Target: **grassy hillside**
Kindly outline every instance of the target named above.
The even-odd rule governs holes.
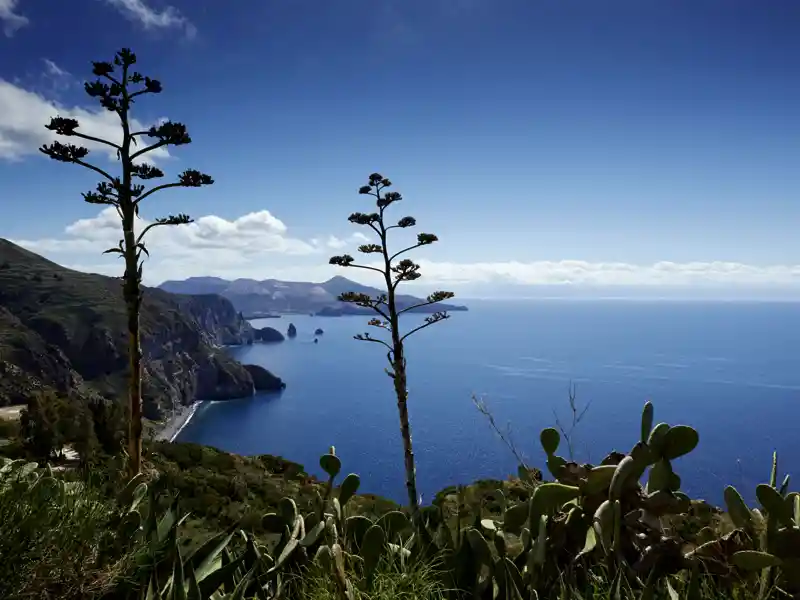
[[[146,459],[152,474],[159,473],[167,489],[178,496],[180,509],[192,515],[189,530],[195,529],[206,532],[216,532],[238,523],[246,529],[260,535],[266,533],[262,523],[262,514],[276,509],[281,499],[287,496],[293,498],[302,513],[312,512],[317,491],[324,494],[324,483],[305,473],[304,466],[279,457],[268,455],[245,457],[221,451],[211,447],[187,443],[153,442],[146,447]],[[356,497],[353,504],[358,514],[378,516],[400,507],[393,502],[374,495],[364,495]]]

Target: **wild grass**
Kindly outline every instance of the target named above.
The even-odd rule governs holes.
[[[45,482],[12,475],[0,479],[0,532],[0,598],[7,600],[41,598],[77,599],[100,597],[114,586],[127,569],[130,554],[116,556],[105,551],[111,531],[110,523],[113,513],[113,505],[91,486],[78,482],[72,482],[60,487],[54,477]]]
[[[400,565],[399,561],[382,558],[370,586],[365,582],[363,576],[355,570],[348,571],[347,576],[353,585],[354,597],[360,600],[440,600],[447,597],[447,588],[443,581],[443,573],[441,563],[437,560]],[[299,581],[297,599],[302,600],[340,600],[342,596],[334,579],[329,573],[313,569],[306,572]]]

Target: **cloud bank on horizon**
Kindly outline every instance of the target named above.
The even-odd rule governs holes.
[[[359,231],[344,239],[331,235],[306,240],[293,236],[285,224],[266,209],[230,220],[214,215],[201,216],[189,225],[157,228],[151,231],[148,244],[151,254],[144,267],[145,284],[156,285],[168,279],[183,279],[194,276],[217,276],[229,279],[242,278],[323,281],[335,275],[342,275],[367,284],[376,282],[370,273],[355,269],[343,269],[327,265],[327,259],[333,253],[345,251],[355,253],[358,245],[370,239]],[[477,262],[473,263],[441,262],[420,258],[424,278],[410,285],[444,285],[451,286],[506,284],[526,286],[551,286],[564,285],[609,287],[636,286],[656,287],[693,286],[751,287],[787,287],[800,289],[800,265],[754,265],[721,261],[699,261],[682,263],[665,261],[645,265],[622,262],[594,262],[582,260]],[[114,208],[108,207],[92,218],[80,219],[68,225],[59,237],[32,240],[18,239],[10,241],[70,268],[109,275],[120,275],[120,262],[100,254],[103,250],[117,245],[120,235],[119,219]],[[146,226],[148,221],[141,218],[139,228]]]

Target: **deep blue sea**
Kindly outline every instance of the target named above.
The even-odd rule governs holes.
[[[516,472],[516,461],[472,404],[472,395],[482,396],[501,426],[511,425],[515,440],[531,465],[545,467],[538,437],[540,429],[554,424],[554,410],[567,421],[569,382],[575,385],[578,405],[592,402],[586,417],[575,431],[577,459],[598,462],[612,449],[627,450],[639,439],[641,406],[648,398],[655,404],[655,422],[692,424],[701,433],[698,449],[674,463],[688,494],[720,503],[724,484],[734,483],[746,497],[753,497],[753,486],[768,479],[773,449],[778,451],[783,473],[800,464],[800,304],[785,303],[545,300],[541,301],[474,301],[469,310],[411,336],[407,342],[410,411],[420,493],[427,504],[442,487],[486,477],[503,478]],[[384,372],[386,357],[380,345],[356,341],[351,336],[366,330],[366,317],[290,317],[254,321],[255,326],[272,326],[284,331],[291,321],[298,327],[298,338],[280,343],[230,349],[239,360],[264,366],[287,381],[285,392],[242,400],[204,404],[178,438],[246,455],[270,453],[304,464],[309,473],[319,474],[318,457],[334,444],[346,471],[362,475],[362,490],[405,501],[401,437],[391,381]],[[313,331],[319,327],[325,331],[318,344],[313,344]],[[407,327],[419,322],[422,317],[407,315]]]

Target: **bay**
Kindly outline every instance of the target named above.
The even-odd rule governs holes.
[[[471,301],[468,310],[408,338],[409,404],[420,494],[426,504],[445,486],[488,478],[503,478],[516,472],[516,461],[472,403],[473,395],[484,399],[500,427],[510,424],[514,441],[530,464],[544,469],[544,457],[537,438],[541,429],[555,424],[554,410],[564,425],[569,423],[568,392],[574,385],[578,407],[591,403],[584,419],[573,432],[576,460],[598,462],[612,449],[627,451],[638,439],[641,408],[647,399],[655,403],[655,420],[692,425],[701,433],[698,449],[674,463],[688,494],[720,503],[725,484],[734,484],[749,499],[756,484],[768,480],[773,449],[778,451],[782,472],[791,471],[800,460],[800,438],[797,434],[800,391],[800,305],[792,303],[540,300],[536,301]],[[255,326],[285,329],[294,322],[299,337],[275,344],[262,344],[230,349],[241,362],[263,365],[284,379],[288,386],[281,394],[260,394],[248,399],[204,404],[178,438],[246,455],[272,453],[303,464],[310,473],[321,475],[318,459],[332,444],[343,461],[343,471],[361,474],[362,490],[405,502],[402,451],[396,407],[381,345],[355,341],[352,336],[367,330],[366,317],[319,317],[295,315],[254,321]],[[406,327],[414,327],[423,317],[407,314]],[[324,329],[318,343],[313,343],[315,329]]]

